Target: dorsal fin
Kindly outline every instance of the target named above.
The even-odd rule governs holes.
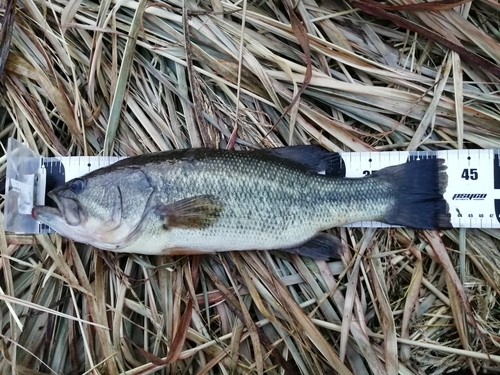
[[[317,145],[301,145],[297,146],[291,146],[261,150],[262,152],[270,154],[299,163],[303,165],[312,172],[326,175],[332,177],[345,177],[346,171],[345,163],[339,153],[329,151]]]

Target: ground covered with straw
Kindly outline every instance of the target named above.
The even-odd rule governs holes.
[[[0,139],[5,151],[7,137],[15,137],[42,155],[132,155],[185,147],[260,148],[316,143],[332,151],[442,150],[468,148],[500,148],[500,5],[493,0],[427,2],[408,0],[371,1],[261,0],[256,1],[210,0],[131,1],[127,0],[24,0],[4,2],[0,52],[2,72]],[[343,259],[330,263],[278,252],[249,252],[177,257],[128,256],[104,252],[54,235],[17,235],[0,231],[0,374],[374,374],[439,374],[458,369],[498,372],[500,368],[500,231],[492,230],[415,231],[410,229],[340,229],[332,230],[346,243]],[[0,182],[5,183],[6,154],[0,153]]]

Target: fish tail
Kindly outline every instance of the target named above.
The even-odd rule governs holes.
[[[382,169],[376,173],[390,184],[392,193],[395,199],[385,215],[384,221],[389,224],[410,227],[420,229],[439,229],[452,227],[450,219],[449,207],[443,195],[448,183],[448,178],[443,159],[425,159],[412,161]]]

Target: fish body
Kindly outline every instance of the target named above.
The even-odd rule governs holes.
[[[319,174],[317,169],[321,163],[336,162],[335,154],[317,150],[316,146],[303,146],[264,151],[234,151],[203,149],[190,149],[163,152],[128,158],[69,182],[53,190],[49,195],[59,207],[34,207],[33,216],[65,236],[106,250],[154,255],[173,254],[208,253],[223,251],[282,249],[321,258],[338,254],[341,246],[337,239],[319,232],[353,222],[371,220],[428,229],[447,226],[447,206],[441,195],[447,182],[441,160],[425,160],[386,168],[363,178],[338,178],[335,173]],[[299,161],[314,152],[318,154],[306,163]],[[412,183],[416,172],[419,176],[419,181]]]

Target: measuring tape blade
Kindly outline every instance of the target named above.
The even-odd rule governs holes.
[[[418,159],[443,158],[447,167],[448,185],[443,197],[449,203],[452,225],[456,228],[500,228],[500,150],[446,150],[442,151],[398,151],[376,152],[351,152],[341,153],[346,177],[364,177],[380,169]],[[46,193],[65,182],[116,162],[125,157],[59,157],[45,158],[38,155],[14,139],[9,139],[6,181],[5,212],[5,230],[24,234],[50,233],[52,229],[34,220],[31,216],[31,210],[34,205],[50,204]],[[344,227],[365,228],[383,228],[392,226],[378,222],[356,222]]]

